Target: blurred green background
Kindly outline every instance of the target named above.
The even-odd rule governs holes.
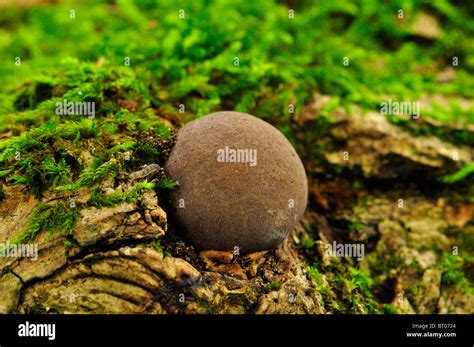
[[[297,114],[315,91],[335,97],[330,106],[359,104],[368,109],[379,109],[380,102],[387,99],[412,101],[433,92],[472,99],[474,92],[474,34],[474,2],[392,0],[388,1],[365,0],[309,1],[154,1],[150,0],[84,1],[25,1],[3,0],[0,10],[0,38],[1,114],[34,108],[48,96],[48,90],[18,100],[19,88],[26,82],[36,81],[51,86],[61,85],[67,92],[81,85],[84,93],[92,98],[102,98],[106,83],[97,86],[96,81],[113,79],[115,84],[128,89],[147,106],[171,111],[183,103],[191,117],[203,115],[215,110],[232,109],[253,113],[285,128],[288,104],[295,104]],[[461,119],[474,123],[472,112],[460,112],[454,99],[452,109],[429,115],[444,120]],[[455,55],[459,61],[455,78],[449,83],[438,83],[437,74],[451,64]],[[21,57],[21,66],[15,66],[15,57]],[[130,66],[124,66],[124,57],[130,57]],[[349,66],[343,66],[343,57],[349,57]],[[289,9],[294,9],[294,19],[289,18]],[[239,57],[239,66],[234,65],[234,57]],[[186,16],[183,20],[179,15],[181,8]],[[403,18],[399,18],[399,9],[403,9]]]

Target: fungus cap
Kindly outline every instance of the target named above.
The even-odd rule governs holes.
[[[236,112],[217,112],[190,122],[178,131],[176,143],[165,166],[165,171],[169,177],[179,182],[179,188],[171,192],[171,201],[177,222],[182,226],[186,239],[199,249],[238,250],[243,253],[260,251],[277,247],[297,224],[302,216],[306,207],[308,191],[306,174],[301,161],[293,147],[281,132],[267,122],[247,114]]]

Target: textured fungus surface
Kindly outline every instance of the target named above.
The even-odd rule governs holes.
[[[186,237],[196,246],[201,249],[235,250],[237,246],[240,251],[246,253],[274,248],[280,244],[299,221],[306,207],[308,188],[304,168],[296,152],[286,138],[273,126],[251,115],[235,112],[221,112],[212,114],[189,123],[178,132],[177,142],[165,167],[168,175],[179,182],[180,188],[173,192],[171,196],[177,219],[184,229]]]

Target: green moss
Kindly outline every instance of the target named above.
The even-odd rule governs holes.
[[[371,287],[373,283],[373,281],[369,275],[360,269],[350,268],[351,278],[350,280],[353,285],[357,288],[367,297],[373,297],[372,290],[371,292]]]
[[[384,304],[383,307],[384,312],[388,314],[396,314],[397,312],[394,306],[390,304]]]
[[[348,1],[343,4],[309,4],[298,10],[294,19],[288,19],[288,7],[273,1],[257,4],[216,1],[209,7],[199,2],[182,4],[190,17],[182,21],[177,15],[177,8],[166,1],[159,1],[151,7],[148,2],[125,2],[117,5],[117,16],[109,16],[105,0],[77,5],[75,9],[81,16],[81,20],[67,20],[59,13],[68,13],[69,4],[46,5],[36,9],[25,8],[23,17],[15,17],[11,11],[0,16],[13,39],[0,40],[0,48],[22,58],[22,65],[16,68],[12,62],[1,62],[0,71],[5,78],[0,113],[9,117],[0,117],[0,132],[12,131],[16,135],[32,129],[30,134],[0,142],[4,162],[18,151],[23,155],[44,150],[55,141],[87,149],[86,139],[95,138],[97,143],[104,143],[114,134],[130,135],[134,132],[152,127],[164,129],[163,123],[157,115],[188,120],[220,109],[232,109],[255,114],[275,124],[294,142],[295,121],[315,90],[332,97],[318,113],[307,141],[308,158],[322,161],[326,149],[316,142],[332,125],[332,115],[339,105],[349,110],[354,102],[366,109],[379,110],[380,101],[389,97],[395,100],[415,99],[426,92],[471,97],[474,83],[470,70],[474,63],[467,59],[455,69],[458,77],[448,84],[436,83],[437,65],[448,65],[454,53],[467,56],[472,43],[472,30],[463,5],[452,7],[447,15],[444,6],[435,6],[430,10],[439,16],[446,16],[449,25],[443,26],[444,35],[431,46],[425,47],[406,39],[411,35],[410,24],[418,12],[426,10],[426,5],[413,1],[404,4],[411,14],[407,20],[394,25],[394,15],[400,6],[395,0],[380,4],[373,0],[361,3]],[[19,174],[19,167],[8,164],[0,168],[5,177],[14,177],[15,182],[25,184],[36,194],[57,184],[65,187],[65,183],[43,182],[37,170],[24,168]],[[55,115],[55,104],[65,99],[72,101],[92,101],[97,103],[96,117],[93,121],[80,116]],[[472,123],[472,112],[464,110],[453,98],[448,109],[434,104],[434,110],[427,116],[443,122],[460,121]],[[145,162],[151,162],[161,155],[158,149],[132,142],[129,137],[124,143],[113,144],[108,154],[129,150]],[[457,174],[446,178],[446,182],[465,178],[472,170],[464,168]],[[469,141],[470,132],[454,132],[457,141]],[[28,40],[17,28],[29,28]],[[187,106],[184,115],[177,114],[180,104]],[[408,126],[395,117],[388,118],[401,126]],[[341,59],[347,55],[351,66],[344,66]],[[153,27],[153,20],[164,17],[159,26]],[[448,37],[455,37],[460,44],[453,46]],[[294,116],[287,111],[291,103],[295,108]],[[93,24],[101,17],[101,31]],[[47,130],[47,136],[36,136],[41,130]],[[30,166],[36,166],[40,160],[37,156]],[[398,49],[387,47],[387,39]],[[126,57],[130,58],[131,65],[123,64]],[[239,66],[234,65],[234,57],[239,57]],[[80,182],[68,188],[76,188],[86,182]],[[433,133],[439,131],[432,127],[426,131]],[[73,174],[77,168],[68,163]],[[309,47],[306,42],[319,42]],[[95,40],[82,40],[85,36]],[[316,29],[311,24],[320,23]]]
[[[399,269],[403,264],[403,259],[399,255],[395,254],[387,254],[384,252],[378,252],[367,255],[367,261],[370,266],[372,273],[376,275],[384,274],[389,273],[393,269]]]
[[[304,249],[311,249],[315,246],[315,242],[309,237],[304,237],[301,242],[301,247]]]
[[[166,178],[162,178],[156,185],[157,188],[164,189],[174,189],[179,186],[179,182]]]
[[[215,312],[216,308],[215,307],[212,303],[207,300],[206,300],[196,297],[195,300],[197,305],[202,309],[203,309],[205,314],[214,314],[218,312]]]
[[[435,68],[439,63],[447,65],[454,55],[467,56],[473,42],[465,5],[454,6],[447,19],[449,25],[443,26],[444,35],[431,46],[418,45],[407,39],[412,34],[409,27],[417,12],[426,9],[426,4],[413,1],[404,2],[404,8],[410,8],[408,19],[394,24],[394,16],[401,5],[395,0],[381,4],[375,1],[308,5],[297,11],[294,19],[289,20],[287,7],[271,0],[257,5],[240,1],[236,3],[215,0],[210,8],[201,2],[182,4],[188,14],[188,20],[181,20],[177,14],[177,7],[166,1],[159,1],[151,7],[148,2],[127,2],[127,6],[117,5],[117,15],[110,16],[104,1],[87,1],[75,7],[82,20],[65,20],[61,14],[68,12],[70,5],[61,4],[26,10],[20,19],[3,14],[4,26],[17,35],[15,40],[0,40],[0,49],[22,57],[21,69],[6,63],[0,66],[8,87],[28,81],[11,104],[2,106],[6,110],[44,107],[51,98],[62,96],[72,100],[80,96],[101,102],[100,117],[120,110],[114,99],[136,100],[142,107],[150,105],[159,109],[174,109],[181,103],[186,105],[186,113],[200,116],[223,107],[257,114],[285,128],[290,118],[285,116],[289,103],[295,104],[297,114],[316,88],[322,93],[334,96],[333,101],[322,110],[322,115],[331,115],[336,106],[357,103],[371,109],[378,108],[381,96],[391,95],[393,99],[415,98],[426,91],[471,96],[474,83],[469,71],[473,64],[468,58],[456,70],[459,76],[447,86],[436,82]],[[18,32],[20,27],[29,27],[28,38]],[[100,66],[88,63],[101,57],[106,58]],[[347,55],[350,59],[350,67],[344,66],[341,59]],[[439,8],[430,9],[439,16],[446,16]],[[153,27],[152,21],[163,17],[159,26]],[[92,24],[101,17],[101,30]],[[454,106],[446,115],[459,114]],[[125,56],[131,58],[130,66],[124,65]],[[234,66],[234,57],[239,57],[239,66]],[[387,49],[387,41],[398,50]],[[45,71],[44,76],[37,76],[36,71]],[[316,22],[321,24],[315,29],[311,24]],[[306,42],[319,42],[309,47]],[[82,40],[91,36],[95,40]],[[463,43],[454,46],[452,42]]]
[[[134,149],[136,145],[136,142],[132,141],[128,142],[126,142],[115,146],[109,149],[108,150],[109,153],[113,153],[117,151],[126,151]]]
[[[64,246],[68,248],[72,248],[76,246],[77,245],[73,242],[69,240],[65,240],[63,244],[64,244]]]
[[[444,183],[451,184],[467,179],[468,177],[474,173],[474,163],[468,163],[463,166],[460,170],[455,173],[448,175],[443,176],[441,179]]]
[[[164,256],[171,256],[171,254],[168,250],[163,247],[159,241],[155,241],[146,246],[150,247],[150,246],[157,251],[163,253]]]
[[[282,284],[282,282],[280,281],[271,281],[271,282],[265,285],[264,288],[264,292],[267,293],[271,292],[272,291],[277,291],[281,288]]]
[[[315,290],[321,294],[325,300],[326,301],[327,300],[331,301],[330,293],[330,287],[324,282],[322,273],[320,272],[316,266],[308,266],[306,269],[311,278],[315,279],[316,286]]]
[[[353,223],[349,223],[348,228],[350,230],[360,230],[364,228],[365,226],[365,224],[360,222],[351,222]]]
[[[348,269],[328,269],[324,274],[326,280],[323,279],[323,272],[315,266],[308,266],[307,271],[310,276],[315,282],[315,291],[319,293],[322,297],[326,307],[330,312],[339,313],[381,313],[380,305],[373,299],[373,295],[371,290],[372,280],[369,275],[362,271],[351,267]]]
[[[414,285],[409,286],[406,288],[405,289],[405,293],[408,299],[410,300],[415,296],[419,289],[418,288],[419,285],[418,284],[414,284]]]
[[[68,234],[73,230],[79,215],[79,210],[70,206],[70,205],[65,202],[59,202],[55,204],[40,203],[33,213],[29,223],[23,231],[16,236],[12,243],[19,244],[32,241],[40,231],[48,231],[50,236],[58,234]]]
[[[438,264],[442,269],[441,283],[445,285],[455,285],[469,293],[474,294],[474,287],[471,282],[466,276],[466,269],[474,266],[474,261],[470,260],[467,256],[463,256],[453,255],[450,253],[443,253],[443,254]]]
[[[116,159],[113,158],[105,162],[99,159],[95,160],[91,166],[84,169],[80,175],[78,182],[74,184],[59,186],[54,189],[61,191],[68,190],[75,190],[85,186],[97,184],[106,178],[110,175],[114,178],[117,173],[118,169],[118,164]]]
[[[155,183],[145,181],[137,183],[133,188],[125,192],[121,193],[115,193],[104,195],[99,193],[98,189],[94,189],[88,202],[88,205],[94,206],[100,208],[106,206],[114,206],[124,202],[131,203],[138,202],[141,191],[152,190],[155,188]]]

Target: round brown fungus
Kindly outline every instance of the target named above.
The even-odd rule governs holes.
[[[281,132],[267,122],[247,114],[235,112],[217,112],[188,123],[178,132],[176,143],[165,166],[165,171],[169,177],[179,182],[179,188],[171,192],[171,199],[177,221],[183,227],[187,240],[200,249],[230,250],[245,253],[270,249],[278,246],[298,223],[306,207],[308,190],[306,174],[301,161],[293,147]]]

